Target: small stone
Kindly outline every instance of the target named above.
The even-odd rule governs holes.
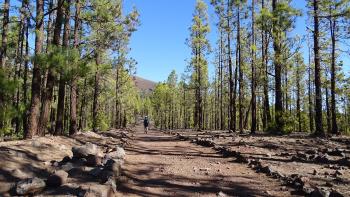
[[[62,166],[61,167],[62,170],[67,172],[68,171],[69,171],[74,168],[74,165],[70,162],[67,163]]]
[[[338,191],[334,189],[333,188],[330,194],[330,197],[344,197],[346,196],[342,194]]]
[[[87,142],[89,143],[84,144],[86,145],[80,146],[72,147],[73,157],[78,158],[85,158],[89,155],[97,155],[100,151],[97,146],[97,145]]]
[[[315,175],[315,177],[318,173],[316,169],[313,170],[313,175]]]
[[[58,170],[60,171],[57,171],[53,174],[48,177],[47,181],[47,185],[51,187],[58,187],[66,183],[67,182],[68,174],[68,173],[62,170]]]
[[[338,170],[336,170],[335,175],[336,176],[342,176],[344,174]]]
[[[311,193],[311,197],[330,197],[330,192],[327,188],[321,187],[316,187],[314,191]]]
[[[87,166],[95,167],[96,166],[102,165],[102,157],[101,157],[98,155],[88,155],[87,159],[86,157],[87,163],[86,161]]]
[[[327,181],[326,184],[327,187],[333,187],[334,186],[331,182]]]
[[[100,167],[95,167],[97,168],[93,168],[93,169],[89,171],[89,174],[95,177],[98,177],[101,173],[103,169]]]
[[[39,178],[35,177],[35,178],[24,180],[17,183],[16,190],[17,194],[21,195],[25,195],[34,194],[41,191],[45,188],[46,184],[45,181]]]
[[[217,192],[217,197],[227,197],[227,195],[221,191],[218,193]]]

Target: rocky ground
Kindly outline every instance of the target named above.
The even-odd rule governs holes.
[[[242,135],[219,131],[205,132],[194,132],[189,131],[185,132],[169,132],[181,140],[191,140],[192,143],[206,147],[211,147],[225,157],[232,158],[234,162],[246,164],[252,170],[264,174],[268,177],[278,180],[285,185],[298,191],[300,195],[311,196],[350,196],[350,137],[340,136],[327,139],[309,137],[304,134],[294,134],[287,136],[270,136],[261,134],[256,136]]]
[[[111,131],[97,134],[91,132],[79,133],[71,138],[50,136],[37,138],[30,140],[3,142],[0,143],[0,196],[26,195],[55,196],[111,196],[115,195],[116,185],[116,180],[119,176],[120,170],[125,154],[124,148],[128,143],[128,131]]]
[[[164,132],[153,130],[145,135],[141,127],[137,127],[132,130],[124,131],[111,131],[97,134],[89,132],[80,133],[72,138],[51,136],[24,141],[0,142],[0,196],[25,195],[50,196],[284,196],[349,196],[350,180],[349,162],[350,150],[350,139],[345,137],[327,139],[310,138],[303,135],[294,135],[281,137],[261,135],[253,136],[236,134],[220,131],[205,132],[181,131]]]

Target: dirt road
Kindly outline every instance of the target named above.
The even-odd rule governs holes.
[[[143,133],[142,128],[137,128],[137,132],[134,135],[134,139],[130,147],[126,149],[127,153],[126,161],[124,167],[124,176],[122,176],[119,191],[120,196],[216,196],[220,195],[235,196],[291,196],[292,194],[288,187],[281,185],[281,183],[262,174],[259,174],[250,169],[244,164],[233,163],[231,158],[224,158],[211,149],[197,146],[186,141],[179,141],[175,137],[163,134],[158,131],[151,131],[147,134]]]

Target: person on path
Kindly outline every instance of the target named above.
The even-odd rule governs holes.
[[[149,121],[148,116],[145,116],[143,124],[144,124],[144,130],[146,134],[148,133],[149,125]]]

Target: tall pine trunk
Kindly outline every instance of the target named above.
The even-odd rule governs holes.
[[[74,135],[77,131],[77,76],[73,76],[73,78],[71,80],[70,97],[71,95],[70,102],[70,124],[69,133],[70,135]],[[75,15],[74,34],[74,47],[77,51],[78,50],[79,42],[80,21],[80,9],[81,5],[80,4],[80,0],[76,0],[75,7]]]
[[[315,74],[315,98],[316,96],[315,103],[315,117],[316,127],[315,134],[319,136],[325,136],[323,125],[322,114],[322,100],[321,79],[321,72],[320,57],[319,36],[319,1],[317,0],[313,0],[314,28],[313,34],[314,40],[314,54]]]
[[[274,55],[275,77],[275,110],[276,132],[283,132],[284,124],[282,119],[283,113],[283,104],[282,99],[283,95],[282,90],[282,81],[281,77],[282,71],[281,52],[282,54],[281,47],[281,34],[278,29],[278,22],[274,19],[273,26],[273,41]],[[277,8],[277,0],[273,0],[272,2],[272,6],[273,12],[275,12]]]
[[[98,101],[100,89],[100,80],[99,67],[101,63],[100,51],[96,51],[95,58],[96,65],[95,80],[94,88],[93,101],[93,132],[97,132],[99,128],[98,127],[98,121],[99,103]]]
[[[57,114],[55,134],[58,135],[62,135],[64,132],[64,126],[63,122],[65,109],[65,93],[66,81],[64,77],[64,71],[61,71],[59,82],[58,97]],[[64,7],[65,15],[64,25],[63,44],[63,49],[68,51],[69,47],[70,25],[70,0],[65,0],[67,1]],[[67,63],[68,65],[68,62],[64,62]],[[64,54],[67,55],[69,54]]]
[[[3,13],[2,30],[2,39],[0,51],[0,67],[2,68],[6,67],[5,66],[7,55],[7,43],[8,37],[9,21],[9,14],[10,0],[5,0],[3,6]]]
[[[330,17],[330,21],[331,41],[332,50],[331,57],[331,106],[332,126],[332,134],[339,134],[337,122],[336,105],[336,98],[335,100],[336,94],[336,39],[337,23],[336,19],[332,17]],[[335,10],[337,8],[336,6]]]
[[[37,135],[38,125],[38,118],[40,111],[40,107],[41,75],[41,71],[40,67],[39,62],[35,60],[34,63],[33,67],[32,88],[32,93],[31,104],[29,112],[28,125],[28,129],[26,133],[25,134],[25,138],[30,140],[33,136]],[[42,46],[44,35],[43,37],[44,25],[44,1],[42,0],[37,0],[36,3],[36,16],[35,39],[35,56],[39,56],[42,52]]]
[[[52,99],[53,97],[53,93],[55,81],[54,69],[53,66],[55,65],[49,65],[49,67],[47,77],[46,87],[44,91],[43,92],[42,99],[43,105],[42,103],[42,108],[40,116],[40,125],[39,132],[38,130],[39,135],[45,135],[47,124],[49,117]],[[54,29],[53,42],[52,44],[57,48],[60,46],[61,32],[62,25],[64,13],[63,12],[63,6],[64,0],[58,0],[57,5],[57,13],[55,25]]]
[[[256,115],[257,111],[256,96],[256,77],[255,64],[256,52],[255,47],[254,49],[256,43],[255,38],[255,0],[252,0],[252,41],[252,45],[251,70],[252,79],[251,81],[251,85],[252,105],[252,109],[251,116],[252,114],[251,121],[251,133],[254,134],[255,134],[257,127],[257,119]]]

